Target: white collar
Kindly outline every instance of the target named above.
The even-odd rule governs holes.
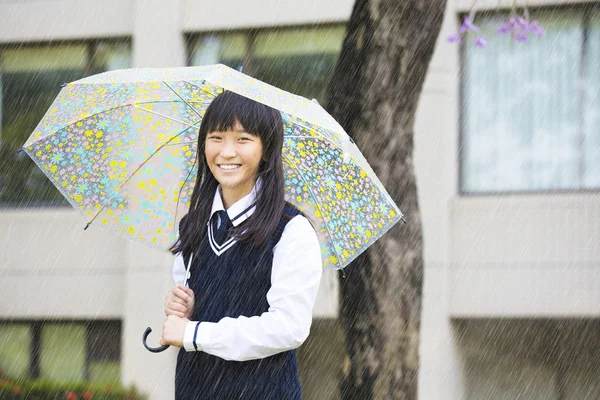
[[[255,200],[256,202],[256,196],[262,184],[262,180],[259,176],[255,185],[250,193],[239,200],[232,205],[226,210],[229,218],[232,222],[232,226],[238,226],[252,215],[256,209]],[[221,184],[219,184],[216,190],[212,205],[210,222],[215,212],[225,210],[220,193]]]

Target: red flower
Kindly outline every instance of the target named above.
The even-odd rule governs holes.
[[[129,400],[133,400],[135,397],[134,393],[130,392],[128,393],[127,394],[127,399]]]
[[[21,387],[17,386],[14,386],[12,389],[12,394],[17,395],[19,395],[21,392]]]
[[[70,391],[72,392],[67,392],[66,397],[67,400],[77,400],[77,396],[74,392]]]
[[[82,399],[85,400],[91,400],[93,397],[93,393],[89,391],[85,391],[82,396]]]

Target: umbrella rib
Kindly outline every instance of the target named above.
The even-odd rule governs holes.
[[[165,144],[167,145],[165,146],[175,146],[189,144],[197,143],[197,140],[193,140],[195,141],[187,141],[176,143]]]
[[[349,158],[354,164],[354,165],[373,179],[374,179],[379,183],[381,187],[385,189],[383,185],[378,179],[376,174],[371,170],[367,169],[350,154]],[[344,155],[344,151],[337,144],[326,137],[322,135],[318,137],[330,144]],[[314,139],[314,137],[308,136],[288,136],[284,139],[292,139],[299,138]],[[365,159],[367,167],[372,168],[368,164]],[[349,172],[343,177],[346,179]],[[402,215],[402,213],[398,208],[398,210]]]
[[[179,120],[173,118],[154,111],[143,108],[134,103],[133,106],[138,109],[157,115],[173,121],[178,122],[189,127],[193,127],[197,125],[194,124],[190,124],[186,122]]]
[[[316,129],[307,126],[301,122],[298,118],[283,116],[282,117],[284,121],[288,121],[294,124],[302,127],[311,131],[313,131]],[[321,128],[339,135],[341,133],[338,131],[323,127],[322,125],[314,123],[311,123],[315,125],[319,125]],[[349,135],[344,131],[342,131],[342,133],[349,137]],[[308,121],[306,121],[310,123],[312,122]]]
[[[202,116],[198,113],[196,109],[190,105],[188,101],[187,101],[177,92],[165,81],[162,82],[185,103],[199,118],[202,118]],[[190,83],[186,81],[185,81],[183,82]]]
[[[216,97],[216,95],[212,92],[208,90],[204,89],[196,84],[193,83],[189,81],[185,80],[182,81],[184,82],[199,89]]]
[[[40,136],[38,139],[33,142],[29,143],[28,147],[50,136],[55,134],[60,131],[77,123],[88,118],[93,117],[106,112],[114,110],[131,106],[137,106],[139,104],[171,103],[174,102],[169,100],[170,101],[152,101],[135,103],[131,103],[123,104],[113,107],[102,110],[89,115],[84,118],[78,119],[59,128],[54,130],[50,133],[44,136]],[[139,107],[138,108],[146,111],[150,111],[149,110]],[[164,116],[167,118],[172,119],[172,118]]]
[[[328,142],[343,154],[344,154],[344,152],[342,148],[334,142],[323,135],[321,135],[318,137]],[[305,136],[291,135],[286,137],[286,139],[297,139],[295,138],[302,139],[315,139],[315,137],[309,136]],[[359,165],[357,161],[350,155],[351,159],[355,164]]]
[[[200,118],[202,119],[202,115],[186,100],[176,91],[165,81],[162,82],[178,97]],[[181,187],[178,196],[175,215],[174,220],[174,227],[177,215],[177,211],[182,188]],[[193,169],[193,165],[184,181],[184,185],[188,179]],[[170,146],[177,144],[168,144],[168,142],[162,145],[162,147],[169,145]],[[184,82],[193,86],[197,87],[199,86],[194,85],[187,81]],[[194,164],[195,165],[197,157],[195,157]],[[188,143],[193,143],[191,142],[185,142]],[[159,115],[161,114],[155,113]],[[150,110],[145,110],[148,111]],[[178,121],[181,122],[183,121]]]
[[[123,183],[119,185],[118,189],[122,188],[135,174],[138,171],[157,153],[170,142],[181,135],[185,132],[190,129],[190,126],[177,134],[170,139],[159,147],[147,158],[139,165]],[[110,201],[118,192],[115,192],[111,197],[107,199],[102,207],[96,214],[88,223],[88,226],[94,221]]]
[[[194,164],[193,164],[191,169],[189,170],[185,180],[184,181],[183,185],[180,187],[179,192],[177,199],[177,201],[173,223],[174,228],[177,220],[177,212],[179,208],[179,201],[181,196],[181,192],[183,188],[188,180],[198,159],[197,154],[194,158]]]
[[[326,137],[322,135],[319,137],[330,144],[344,155],[344,151],[334,142],[330,140]],[[310,136],[299,136],[293,135],[295,136],[287,136],[286,139],[314,139],[314,137]],[[366,173],[368,173],[356,160],[352,155],[348,155],[350,156],[350,160],[353,161],[355,166]],[[343,177],[346,178],[349,172]]]
[[[315,205],[321,215],[325,215],[325,213],[322,213],[315,195],[312,190],[308,184],[308,182],[298,168],[294,166],[294,163],[284,154],[282,154],[283,157],[292,168],[294,168],[299,175],[306,184],[308,190],[311,196],[313,197]],[[334,241],[333,236],[330,231],[327,221],[325,221],[325,226],[327,233],[331,240],[333,245]],[[335,248],[335,246],[331,246],[337,256],[338,264],[341,265],[341,258],[338,252]]]

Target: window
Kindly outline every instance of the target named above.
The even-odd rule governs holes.
[[[203,65],[221,63],[236,69],[243,65],[244,72],[258,79],[293,93],[310,99],[315,98],[324,105],[327,88],[340,53],[346,27],[338,25],[301,28],[262,29],[244,32],[204,34],[192,37],[190,41],[191,48],[190,61],[191,65]]]
[[[35,322],[4,323],[0,324],[0,375],[14,379],[25,378],[38,378],[62,382],[92,381],[118,385],[120,381],[121,323],[116,321],[65,322],[33,321]]]
[[[479,17],[477,23],[481,30],[488,32],[488,46],[483,49],[470,46],[464,46],[462,96],[461,170],[461,192],[466,193],[600,189],[600,15],[584,7],[553,10],[542,10],[533,12],[546,31],[545,36],[531,39],[528,43],[514,43],[509,37],[494,34],[495,30],[507,16],[499,13]]]
[[[65,206],[69,204],[46,176],[24,152],[17,154],[16,152],[26,141],[44,115],[61,89],[61,85],[93,74],[113,69],[128,68],[130,64],[130,47],[128,42],[98,41],[98,42],[51,45],[13,46],[0,47],[0,159],[4,160],[0,164],[0,205],[8,206],[17,205],[21,207],[32,206],[37,204]]]
[[[32,333],[31,327],[27,324],[0,324],[0,376],[7,376],[12,378],[25,377],[29,375],[29,358],[32,351],[31,341]]]

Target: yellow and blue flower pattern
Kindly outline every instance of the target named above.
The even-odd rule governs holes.
[[[122,236],[165,250],[174,244],[178,222],[189,207],[197,170],[196,157],[198,130],[205,111],[212,99],[224,90],[230,90],[278,109],[284,120],[284,143],[283,154],[286,198],[311,218],[320,239],[324,269],[342,269],[401,219],[402,214],[359,151],[336,121],[315,102],[279,89],[222,65],[163,69],[132,69],[107,72],[70,83],[64,87],[23,148],[87,222],[115,231]]]

